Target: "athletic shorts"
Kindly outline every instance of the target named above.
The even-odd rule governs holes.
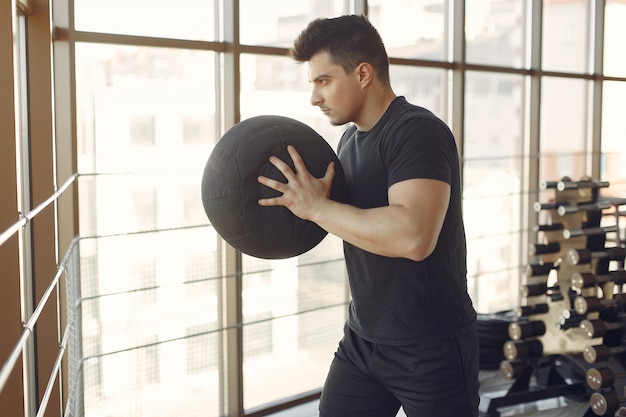
[[[479,371],[478,339],[475,326],[458,336],[407,346],[395,346],[372,343],[360,338],[346,326],[343,337],[331,365],[321,396],[319,409],[321,417],[395,417],[401,405],[408,417],[478,417],[479,389],[478,375]]]

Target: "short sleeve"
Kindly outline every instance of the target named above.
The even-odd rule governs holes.
[[[388,187],[398,182],[411,179],[424,178],[440,180],[451,185],[453,164],[458,164],[458,160],[454,138],[447,126],[440,121],[422,117],[421,118],[411,117],[403,123],[397,124],[397,128],[389,131],[381,145],[381,154],[387,166],[388,174]]]

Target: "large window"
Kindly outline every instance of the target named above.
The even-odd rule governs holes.
[[[20,0],[16,20],[0,9],[0,24],[14,26],[14,45],[0,39],[0,51],[18,60],[15,66],[0,64],[2,91],[13,91],[14,97],[2,96],[3,105],[16,111],[1,113],[2,151],[3,195],[15,195],[0,210],[3,229],[20,219],[20,252],[14,239],[0,244],[0,256],[9,278],[0,285],[3,329],[21,329],[33,300],[49,282],[39,283],[20,296],[20,284],[53,274],[68,245],[80,259],[70,265],[68,320],[54,315],[65,308],[47,307],[51,320],[37,325],[37,344],[25,346],[24,391],[15,377],[0,392],[0,406],[20,400],[13,414],[21,415],[25,404],[35,410],[40,397],[34,382],[49,379],[34,373],[52,370],[66,320],[79,339],[71,341],[66,385],[55,388],[76,415],[189,416],[245,415],[318,395],[341,333],[350,296],[346,283],[341,240],[329,235],[314,249],[296,258],[269,261],[240,254],[218,237],[204,213],[199,189],[204,167],[215,142],[237,121],[268,113],[299,119],[314,128],[335,148],[345,126],[333,127],[311,102],[306,66],[291,62],[286,51],[299,32],[314,18],[366,12],[388,46],[394,92],[434,112],[452,127],[461,156],[465,223],[468,243],[468,285],[475,307],[483,314],[519,306],[523,267],[528,263],[527,241],[538,219],[529,207],[542,196],[539,182],[591,175],[610,182],[609,195],[626,198],[626,127],[622,109],[626,106],[626,56],[622,50],[626,4],[623,0],[307,0],[186,0],[52,0],[52,12]],[[78,185],[44,214],[44,221],[24,221],[22,215],[68,178]],[[0,354],[8,354],[20,332],[13,332],[0,342]],[[33,280],[21,270],[20,259],[35,266]],[[63,304],[64,288],[55,288],[57,305]],[[55,35],[50,57],[40,52],[50,47],[49,32]],[[40,37],[36,49],[26,60],[27,48]]]
[[[366,10],[385,41],[391,60],[391,77],[395,92],[431,110],[454,127],[462,157],[465,218],[468,242],[468,286],[476,307],[482,314],[514,307],[518,303],[521,272],[528,259],[524,239],[533,225],[525,210],[537,196],[538,183],[528,183],[529,168],[539,180],[555,180],[567,175],[575,179],[592,173],[593,123],[591,65],[593,14],[591,0],[542,2],[542,14],[532,11],[536,2],[514,0],[466,1],[461,14],[456,1],[370,1],[365,4],[333,0],[309,2],[278,1],[271,7],[253,0],[240,0],[233,21],[217,2],[188,1],[183,8],[165,0],[158,6],[137,1],[116,19],[101,19],[115,9],[89,0],[75,0],[78,151],[81,193],[81,233],[96,240],[97,270],[92,280],[101,293],[92,295],[101,331],[96,362],[98,379],[114,403],[124,403],[129,391],[144,396],[176,389],[179,408],[189,410],[201,397],[204,409],[216,414],[232,406],[220,400],[219,389],[241,398],[239,411],[253,411],[319,389],[339,337],[349,296],[345,281],[341,242],[330,235],[314,250],[291,260],[269,261],[236,254],[207,224],[201,207],[199,181],[212,147],[232,122],[267,113],[292,117],[313,126],[334,148],[345,127],[332,127],[311,103],[306,67],[292,62],[285,54],[297,34],[313,18]],[[624,181],[618,114],[608,109],[603,116],[603,175]],[[112,372],[105,363],[113,361],[109,339],[117,351],[141,349],[115,365],[155,366],[154,371]],[[617,109],[623,81],[605,81],[605,107]],[[605,41],[610,49],[620,25],[607,17]],[[134,330],[145,317],[142,309],[162,324]],[[616,75],[621,67],[614,53],[603,62]],[[234,48],[223,47],[222,39],[240,41]],[[606,9],[621,11],[621,2],[609,2]],[[136,382],[131,390],[115,378]],[[100,411],[105,402],[85,403]],[[539,149],[541,157],[536,165],[532,149]],[[532,102],[541,104],[538,113],[529,109]],[[132,263],[123,255],[135,251]],[[541,47],[540,56],[531,48]]]

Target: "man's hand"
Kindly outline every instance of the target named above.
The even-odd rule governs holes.
[[[296,216],[305,220],[315,221],[316,216],[320,214],[325,203],[329,201],[332,183],[335,173],[333,161],[329,164],[323,177],[318,179],[311,175],[300,155],[293,146],[289,145],[287,149],[294,164],[295,173],[286,163],[275,156],[271,156],[269,160],[284,176],[288,182],[284,183],[262,176],[258,176],[258,182],[281,193],[279,197],[258,200],[260,206],[285,206]]]

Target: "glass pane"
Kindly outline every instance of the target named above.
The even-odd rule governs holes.
[[[220,347],[218,321],[217,235],[207,224],[202,205],[199,185],[208,156],[216,139],[215,54],[210,52],[110,45],[76,44],[77,111],[80,226],[82,236],[116,235],[112,237],[94,239],[92,244],[81,246],[83,277],[83,351],[89,358],[84,381],[86,415],[103,414],[153,416],[168,408],[192,415],[218,416]],[[166,232],[153,232],[159,229],[173,229]]]
[[[344,261],[341,255],[341,240],[329,235],[320,245],[297,258],[281,260],[263,260],[244,256],[243,297],[244,383],[244,402],[246,410],[257,408],[293,396],[320,388],[323,384],[327,370],[341,335],[346,316],[347,302]],[[266,378],[270,372],[273,378]]]
[[[82,369],[82,385],[78,392],[84,391],[84,415],[120,415],[142,417],[162,415],[163,410],[174,410],[181,415],[219,416],[219,354],[220,350],[217,263],[216,239],[206,239],[207,229],[198,229],[83,239],[80,243],[80,305],[75,306],[81,346],[74,354],[81,363],[71,365]]]
[[[408,101],[416,105],[427,108],[443,120],[446,121],[447,113],[447,74],[446,70],[395,65],[390,65],[390,72],[391,83],[395,92],[406,97]]]
[[[603,108],[602,131],[602,160],[601,173],[602,179],[610,182],[610,188],[603,190],[603,194],[610,195],[621,198],[626,198],[626,140],[624,120],[624,110],[626,107],[626,83],[622,82],[616,82],[606,81],[603,86]]]
[[[624,54],[624,47],[623,42],[626,37],[626,25],[623,24],[626,22],[626,4],[621,0],[606,0],[605,11],[604,56],[604,74],[612,76],[617,76],[626,77],[626,54]]]
[[[371,22],[378,30],[384,42],[390,57],[435,60],[441,61],[446,59],[446,24],[447,20],[445,2],[444,0],[398,0],[394,1],[370,0],[368,4],[368,15]]]
[[[466,14],[465,24],[466,50],[466,58],[469,63],[514,67],[518,68],[524,66],[525,46],[525,23],[527,0],[466,0],[465,10]]]
[[[589,72],[589,25],[591,5],[591,0],[572,0],[570,1],[542,1],[543,7],[542,46],[542,65],[544,70],[572,72]]]
[[[587,122],[587,101],[588,81],[568,78],[543,77],[542,81],[540,127],[540,181],[549,181],[558,180],[565,176],[578,180],[585,175],[590,175],[585,164],[585,159]]]
[[[517,176],[494,167],[490,169],[482,166],[486,162],[464,163],[464,217],[466,229],[468,252],[468,277],[476,278],[476,287],[473,300],[479,313],[487,313],[513,307],[518,304],[519,286],[519,266],[523,263],[520,259],[520,239],[521,203],[519,169]],[[496,289],[487,282],[494,276],[499,276],[498,281],[503,280]],[[505,292],[502,285],[508,288]]]
[[[209,41],[217,40],[216,31],[215,0],[197,0],[181,2],[174,2],[167,0],[106,0],[74,0],[74,6],[75,29],[80,31],[97,32],[154,37]]]
[[[347,2],[339,0],[305,1],[281,0],[273,0],[269,2],[263,2],[256,0],[240,0],[240,43],[250,45],[261,45],[282,47],[289,48],[299,33],[307,26],[310,21],[320,17],[333,17],[349,13]]]
[[[474,305],[477,310],[483,314],[495,313],[508,310],[519,305],[520,283],[521,276],[518,269],[503,269],[495,271],[485,272],[479,275],[476,279],[475,289],[476,293],[473,295]],[[491,245],[491,240],[488,239],[474,243],[478,246],[484,245],[485,246]],[[518,239],[518,235],[510,237],[510,240]]]
[[[464,122],[465,126],[464,158],[486,158],[490,160],[489,164],[500,165],[492,158],[519,156],[522,152],[522,137],[524,80],[523,76],[477,72],[468,72],[466,76],[466,97]],[[506,167],[509,162],[503,162]]]
[[[202,224],[206,222],[202,207],[199,184],[207,160],[217,136],[215,101],[214,66],[215,56],[212,52],[106,45],[78,44],[76,48],[78,150],[78,169],[81,174],[109,174],[82,180],[80,221],[82,234],[97,235]]]
[[[499,75],[468,71],[466,81],[465,134],[463,172],[464,182],[464,217],[468,242],[468,275],[475,278],[476,285],[474,302],[481,313],[494,312],[504,307],[510,308],[518,304],[518,291],[503,291],[500,285],[517,285],[519,280],[516,273],[505,271],[519,266],[519,231],[521,223],[521,202],[523,126],[521,102],[523,104],[523,77],[516,75]],[[490,281],[499,282],[495,290]]]

